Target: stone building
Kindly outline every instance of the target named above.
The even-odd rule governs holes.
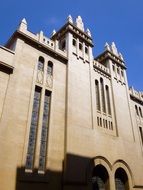
[[[64,26],[58,31],[53,31],[52,35],[49,39],[42,32],[35,34],[28,30],[26,19],[22,20],[18,28],[7,42],[5,46],[0,46],[0,190],[78,190],[139,190],[143,189],[143,93],[135,91],[133,87],[129,89],[126,73],[126,66],[122,55],[118,51],[114,42],[110,45],[106,43],[104,52],[94,59],[92,37],[89,29],[85,30],[84,25],[80,16],[77,16],[75,23],[70,15]]]

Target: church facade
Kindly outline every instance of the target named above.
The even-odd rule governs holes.
[[[7,42],[5,46],[0,46],[0,190],[46,190],[48,189],[57,190],[139,190],[143,189],[143,92],[136,91],[133,87],[129,88],[127,79],[125,62],[121,53],[119,53],[114,42],[110,45],[106,42],[104,52],[95,58],[93,55],[93,43],[91,33],[89,29],[85,30],[84,25],[80,16],[77,16],[75,23],[70,15],[64,26],[58,31],[53,31],[52,35],[49,39],[42,32],[35,34],[28,30],[28,25],[25,19],[22,20],[18,28]]]

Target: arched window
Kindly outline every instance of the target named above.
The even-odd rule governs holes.
[[[72,44],[73,42],[73,46],[76,46],[76,39],[73,39]]]
[[[109,190],[109,176],[107,171],[105,167],[101,165],[97,165],[94,169],[92,175],[92,189],[95,190]]]
[[[120,168],[118,168],[115,173],[115,182],[116,190],[129,190],[129,186],[128,179],[126,172],[125,173],[124,169]]]
[[[48,75],[53,75],[53,63],[50,61],[48,61],[47,72]]]
[[[81,41],[79,44],[79,50],[82,50],[82,46],[83,48]]]
[[[85,46],[85,53],[88,54],[88,48],[89,47]]]
[[[99,126],[100,125],[99,121],[99,117],[97,117],[97,125]]]
[[[102,128],[102,119],[100,117],[100,125]]]
[[[104,79],[100,78],[101,89],[101,93],[102,105],[102,109],[104,113],[106,113],[106,109],[105,100],[104,87],[103,80]]]
[[[139,107],[139,112],[141,117],[143,117],[141,107]]]
[[[44,58],[40,56],[38,62],[38,70],[43,71],[44,71]]]
[[[95,84],[96,98],[96,102],[97,110],[100,111],[100,99],[99,88],[99,84],[97,80],[95,80]]]
[[[106,92],[107,102],[108,110],[108,114],[111,115],[111,111],[110,100],[109,89],[107,85],[106,86]]]
[[[136,114],[139,116],[138,108],[136,104],[135,106]]]

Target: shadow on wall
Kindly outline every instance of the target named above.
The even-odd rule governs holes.
[[[60,190],[64,189],[63,187],[72,185],[74,190],[75,188],[76,190],[76,186],[80,186],[78,188],[84,187],[81,189],[87,189],[88,186],[91,181],[92,176],[92,171],[94,167],[94,162],[90,158],[68,154],[67,153],[66,158],[67,159],[63,162],[64,164],[63,171],[58,171],[60,172],[47,170],[44,174],[40,174],[38,173],[38,169],[34,169],[32,173],[27,173],[26,174],[24,166],[23,168],[18,168],[17,170],[16,185],[16,190],[45,190],[49,189],[54,190]]]
[[[61,190],[62,188],[62,172],[56,172],[48,170],[44,173],[46,174],[39,174],[37,169],[34,169],[32,173],[27,173],[25,172],[25,168],[19,168],[17,169],[16,186],[16,190],[45,190],[49,189],[54,190]]]

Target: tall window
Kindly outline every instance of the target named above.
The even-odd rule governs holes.
[[[112,115],[111,114],[111,110],[110,101],[109,89],[107,85],[106,86],[106,92],[107,102],[108,110],[108,114]]]
[[[139,107],[139,112],[141,117],[143,117],[141,107]]]
[[[47,74],[52,76],[53,74],[53,64],[50,60],[48,63],[47,70]]]
[[[101,89],[101,93],[102,105],[102,109],[104,113],[106,113],[106,109],[105,100],[104,87],[103,80],[104,79],[100,78]]]
[[[139,127],[140,135],[142,143],[143,146],[143,132],[142,127]]]
[[[36,86],[35,88],[34,97],[33,106],[31,122],[30,129],[29,137],[28,148],[26,162],[26,169],[32,169],[33,167],[34,158],[36,142],[37,133],[38,123],[38,119],[40,107],[40,102],[41,92],[41,88],[40,88]]]
[[[101,165],[97,165],[93,170],[92,175],[92,189],[95,190],[105,190],[110,189],[109,184],[109,176],[107,171],[105,167]]]
[[[123,170],[125,169],[119,168],[118,168],[115,173],[115,182],[116,190],[127,190],[131,189],[129,188],[128,177],[125,171]]]
[[[44,71],[44,58],[40,56],[38,62],[38,70],[43,71]]]
[[[96,102],[97,110],[100,111],[100,99],[99,88],[99,84],[97,80],[95,80],[95,84],[96,96]]]
[[[135,106],[136,114],[139,116],[138,108],[136,104]]]
[[[74,45],[72,46],[76,46],[76,39],[73,38],[72,44]]]
[[[48,135],[49,121],[50,104],[51,98],[51,92],[47,91],[45,91],[44,107],[43,116],[42,126],[41,139],[40,152],[39,165],[39,169],[40,171],[44,171],[45,169],[46,160],[47,146]]]

